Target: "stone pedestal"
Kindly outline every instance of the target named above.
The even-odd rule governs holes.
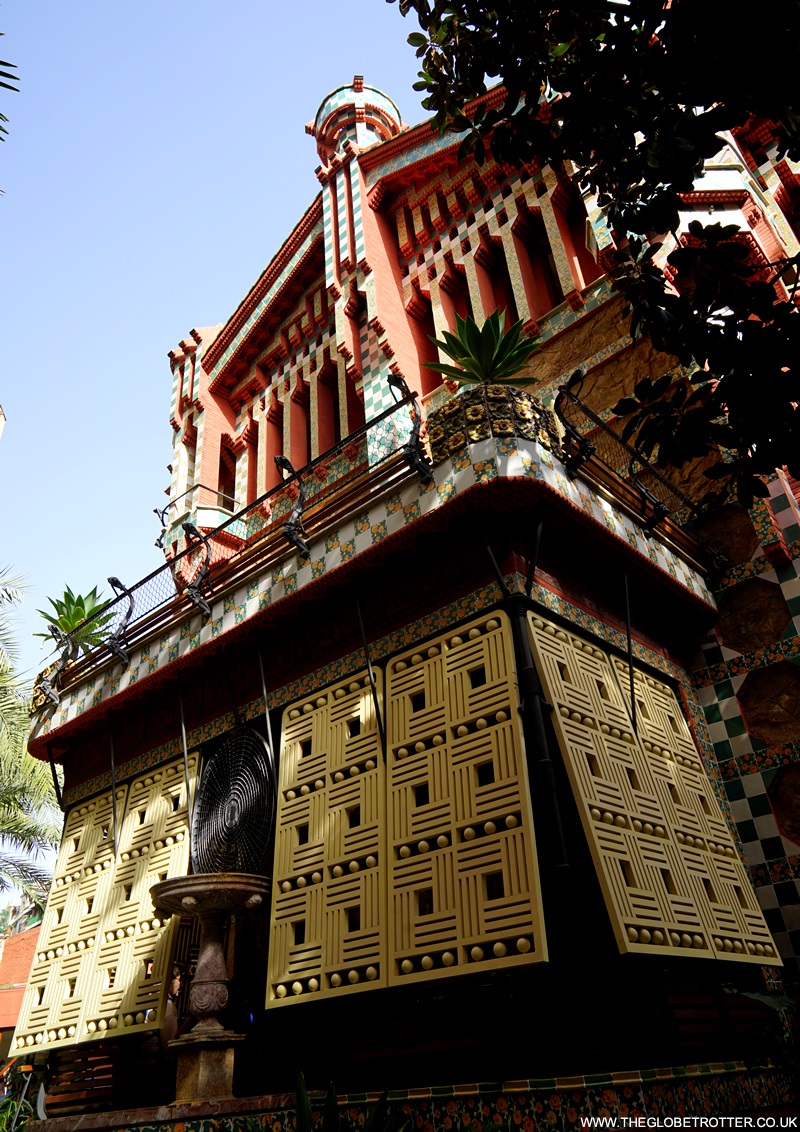
[[[176,1053],[178,1058],[176,1081],[176,1103],[203,1100],[212,1100],[233,1097],[234,1044],[244,1040],[244,1035],[221,1029],[200,1033],[196,1030],[169,1043],[170,1050]]]
[[[193,1102],[233,1097],[234,1044],[245,1040],[243,1035],[224,1029],[217,1016],[228,1004],[228,984],[223,943],[225,921],[230,914],[264,910],[269,890],[269,878],[239,873],[197,874],[164,881],[150,888],[155,908],[175,914],[188,914],[198,919],[201,925],[198,963],[189,994],[189,1008],[198,1020],[190,1033],[169,1043],[169,1048],[178,1055],[176,1102]]]

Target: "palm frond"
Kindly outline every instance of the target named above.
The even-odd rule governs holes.
[[[8,567],[0,568],[0,666],[4,663],[10,667],[16,662],[17,656],[14,627],[12,619],[9,615],[14,606],[18,605],[25,597],[27,590],[24,579],[19,576],[12,575]]]
[[[26,896],[41,904],[44,895],[50,885],[51,875],[47,869],[36,864],[26,857],[7,853],[0,847],[0,893],[16,887]]]

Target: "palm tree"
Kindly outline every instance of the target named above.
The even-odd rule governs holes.
[[[16,888],[39,904],[43,903],[50,880],[50,872],[36,860],[46,849],[57,846],[61,834],[55,792],[47,767],[27,755],[25,744],[28,724],[29,691],[15,672],[16,654],[13,625],[8,613],[24,596],[24,585],[5,570],[0,570],[0,893]]]
[[[23,599],[25,590],[21,579],[11,576],[8,569],[0,569],[0,742],[6,742],[13,747],[21,743],[27,728],[27,699],[25,687],[15,673],[17,654],[13,623],[9,615],[9,610]]]

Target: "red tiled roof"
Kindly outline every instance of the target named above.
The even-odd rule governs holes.
[[[33,959],[40,931],[40,924],[27,930],[8,937],[4,941],[0,966],[0,1029],[13,1027],[16,1022]]]

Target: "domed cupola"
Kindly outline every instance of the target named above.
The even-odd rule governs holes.
[[[348,139],[360,149],[390,138],[398,134],[403,127],[399,110],[393,101],[385,94],[376,88],[364,85],[363,76],[356,75],[351,84],[337,88],[323,99],[313,121],[306,125],[306,131],[316,139],[319,158],[326,167],[335,153],[341,153],[344,143]]]

